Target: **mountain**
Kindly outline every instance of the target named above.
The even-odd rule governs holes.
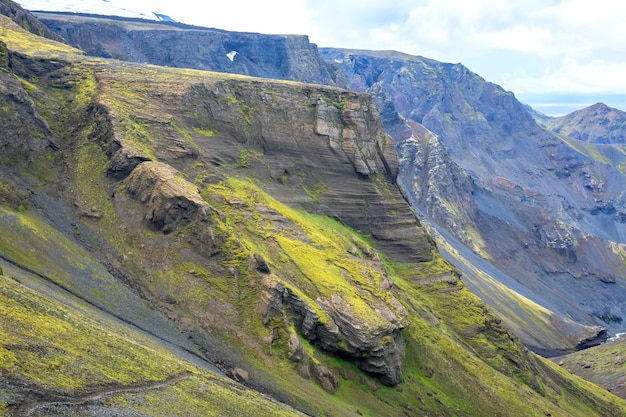
[[[400,165],[392,139],[383,132],[381,119],[369,95],[331,87],[133,63],[87,56],[80,50],[31,34],[2,15],[0,35],[0,149],[0,333],[0,415],[330,415],[353,416],[444,415],[577,416],[625,414],[625,402],[528,351],[502,323],[459,279],[458,271],[444,260],[395,183]]]
[[[615,144],[624,145],[626,140],[626,113],[617,109],[611,108],[601,102],[593,105],[561,117],[551,118],[544,123],[545,127],[550,130],[573,139],[589,143],[598,144]]]
[[[469,285],[515,329],[529,347],[548,355],[599,342],[606,337],[605,328],[620,332],[624,315],[623,263],[625,236],[623,215],[626,211],[623,185],[626,180],[617,158],[604,158],[605,150],[590,144],[585,149],[539,126],[514,95],[484,80],[460,64],[448,64],[398,53],[329,49],[321,49],[323,57],[341,67],[352,90],[369,92],[382,112],[383,126],[395,138],[401,159],[400,178],[416,210],[446,237],[452,255]],[[533,308],[541,316],[525,324],[523,317],[534,303],[552,313]],[[588,337],[593,330],[597,336]]]

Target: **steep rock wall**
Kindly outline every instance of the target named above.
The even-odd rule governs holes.
[[[343,86],[344,82],[339,72],[320,58],[316,45],[310,43],[307,36],[289,35],[268,35],[253,33],[240,33],[171,23],[132,19],[92,17],[46,13],[34,14],[56,34],[63,37],[72,45],[85,51],[90,55],[181,68],[193,68],[212,71],[234,73],[266,78],[291,80],[312,83]]]

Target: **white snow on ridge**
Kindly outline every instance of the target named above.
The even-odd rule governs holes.
[[[227,57],[232,61],[230,62],[234,61],[235,56],[239,53],[236,51],[232,51],[227,54],[226,53]]]
[[[17,0],[16,2],[21,5],[24,9],[35,11],[51,11],[77,13],[86,13],[113,16],[148,19],[153,20],[160,20],[153,11],[145,10],[130,9],[123,6],[131,2],[126,2],[118,0],[63,0],[59,1],[39,0]]]

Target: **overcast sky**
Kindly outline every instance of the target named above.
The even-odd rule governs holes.
[[[168,1],[160,0],[26,0],[17,2],[30,9],[61,9],[78,10],[81,6],[95,12],[107,13],[98,6],[126,8],[139,13],[155,12],[165,14],[180,22],[237,31],[308,35],[311,41],[322,46],[385,50],[390,49],[453,63],[460,62],[489,81],[495,82],[546,113],[550,113],[549,101],[568,101],[577,108],[602,101],[626,111],[626,2],[606,0],[393,0],[234,0],[203,2],[187,0]]]

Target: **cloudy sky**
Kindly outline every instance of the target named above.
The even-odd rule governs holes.
[[[559,114],[601,101],[626,111],[626,2],[607,0],[399,0],[237,0],[202,2],[187,0],[168,1],[160,0],[55,0],[17,0],[26,8],[33,10],[85,10],[100,13],[115,10],[131,15],[154,12],[165,14],[180,22],[237,31],[308,35],[311,41],[322,46],[386,50],[390,49],[453,63],[460,62],[489,81],[494,82],[515,93],[519,99],[548,114]]]

